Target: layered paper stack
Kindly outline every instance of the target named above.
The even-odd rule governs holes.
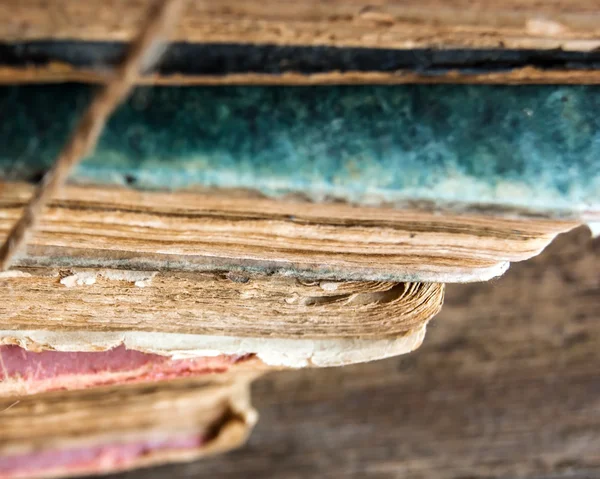
[[[175,382],[166,387],[147,385],[101,388],[91,391],[60,392],[11,400],[0,400],[2,415],[2,434],[0,438],[0,478],[56,477],[106,473],[165,462],[186,461],[228,450],[244,442],[256,419],[256,413],[249,405],[248,377],[244,378],[238,376],[235,380],[222,378],[195,382]]]
[[[557,235],[586,222],[593,228],[600,220],[600,88],[566,83],[597,83],[600,35],[590,18],[600,15],[583,2],[571,2],[568,16],[556,5],[483,5],[474,18],[457,3],[444,3],[441,13],[425,5],[386,2],[375,8],[346,3],[304,0],[292,6],[266,1],[249,9],[245,2],[193,2],[155,73],[140,78],[141,85],[110,120],[95,151],[73,172],[68,185],[53,199],[27,248],[10,270],[0,273],[0,393],[17,406],[0,415],[0,430],[16,431],[23,420],[36,433],[9,435],[0,442],[1,477],[96,473],[198,455],[213,438],[212,389],[229,396],[224,383],[246,389],[249,376],[273,369],[346,365],[407,353],[421,345],[428,323],[442,307],[445,282],[487,281],[503,274],[510,264],[539,254]],[[9,6],[0,30],[0,112],[0,230],[6,235],[58,152],[98,84],[110,78],[149,3],[56,1],[50,6],[30,0]],[[196,409],[202,428],[189,432],[175,409],[152,426],[158,438],[116,446],[103,436],[108,425],[91,419],[104,414],[136,437],[147,427],[128,420],[138,401],[198,397]],[[65,454],[65,463],[47,462],[57,450],[39,444],[56,440],[70,452],[72,434],[89,438],[89,450]],[[43,426],[55,419],[57,401],[78,418],[76,434]],[[124,398],[118,409],[100,410],[113,397]],[[514,86],[473,83],[547,83],[547,85]],[[46,411],[26,419],[27,407]]]

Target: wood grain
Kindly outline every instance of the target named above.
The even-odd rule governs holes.
[[[600,277],[598,273],[600,242],[590,240],[589,232],[583,228],[559,238],[542,256],[514,267],[500,280],[483,284],[448,286],[446,305],[420,350],[408,356],[339,369],[301,371],[272,374],[256,383],[253,396],[262,417],[247,447],[231,454],[200,463],[113,476],[120,479],[195,478],[211,477],[230,478],[253,477],[286,479],[309,477],[440,479],[477,478],[600,479],[600,323],[597,318],[600,304]]]
[[[520,261],[538,255],[557,234],[577,227],[578,221],[520,218],[515,214],[487,210],[482,214],[438,213],[427,208],[361,207],[343,203],[313,204],[296,198],[270,199],[237,191],[189,192],[145,192],[122,188],[83,186],[69,186],[53,201],[29,244],[26,257],[16,262],[16,266],[103,267],[148,270],[224,271],[276,273],[310,279],[447,282],[481,281],[500,275],[511,261]],[[6,233],[19,216],[33,187],[19,183],[2,183],[0,189],[0,237]]]
[[[581,50],[592,50],[600,45],[600,12],[594,0],[555,0],[540,2],[533,0],[511,0],[499,2],[489,0],[413,1],[384,0],[371,4],[353,0],[305,0],[290,2],[271,0],[252,2],[241,0],[227,0],[216,2],[197,0],[190,4],[172,40],[227,43],[269,43],[281,45],[321,45],[398,48],[438,47],[449,48],[483,48],[488,47]],[[15,41],[45,39],[130,40],[139,29],[141,21],[150,4],[150,0],[111,0],[100,2],[83,2],[76,0],[10,0],[0,3],[0,17],[4,19],[0,28],[0,40]]]

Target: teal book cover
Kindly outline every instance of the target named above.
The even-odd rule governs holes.
[[[314,201],[339,200],[362,204],[409,204],[425,202],[441,208],[470,208],[487,207],[572,218],[594,218],[600,207],[600,86],[577,86],[398,85],[394,86],[236,87],[138,87],[130,99],[111,118],[95,151],[72,173],[72,182],[126,185],[132,188],[170,190],[199,187],[238,188],[253,190],[268,196],[300,194]],[[6,180],[37,181],[51,164],[77,118],[89,101],[93,87],[65,83],[61,85],[10,86],[0,87],[0,173]]]

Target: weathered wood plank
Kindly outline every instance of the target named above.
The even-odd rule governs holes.
[[[433,477],[444,479],[473,478],[600,478],[600,323],[597,318],[600,304],[599,241],[591,241],[585,229],[561,237],[539,258],[515,266],[500,280],[484,284],[448,286],[447,303],[420,350],[410,356],[339,369],[272,374],[258,382],[253,391],[262,418],[247,447],[221,458],[173,468],[162,468],[119,476],[123,478],[261,477],[266,478],[335,477],[364,477],[417,479]]]

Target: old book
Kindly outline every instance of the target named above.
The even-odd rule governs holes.
[[[600,218],[598,144],[590,139],[599,131],[597,110],[600,94],[594,87],[543,87],[414,86],[354,87],[140,88],[111,120],[96,151],[74,173],[71,186],[56,198],[19,266],[100,267],[154,270],[172,268],[191,271],[238,270],[290,275],[311,279],[454,282],[486,280],[504,273],[510,261],[521,261],[537,254],[557,235],[583,222],[594,223]],[[64,121],[72,121],[87,101],[89,88],[65,85],[0,88],[3,107],[15,115],[0,128],[0,171],[4,180],[0,202],[0,227],[7,232],[32,191],[23,182],[40,179],[67,133]]]
[[[171,272],[136,272],[117,270],[59,270],[49,269],[10,271],[0,275],[0,395],[29,394],[45,390],[85,388],[105,384],[118,384],[217,374],[231,370],[261,370],[267,368],[321,366],[334,366],[377,359],[410,352],[422,343],[428,321],[440,310],[443,300],[443,283],[420,283],[303,281],[293,278],[259,275]]]
[[[597,91],[589,87],[487,88],[479,86],[311,87],[307,88],[141,88],[110,122],[98,148],[74,174],[70,185],[56,197],[29,247],[14,269],[4,274],[6,314],[1,322],[4,386],[8,392],[80,387],[203,374],[256,366],[338,365],[408,352],[420,344],[428,321],[440,309],[444,282],[481,281],[501,275],[510,263],[537,255],[557,234],[599,218],[597,144],[588,140],[597,123]],[[2,87],[0,97],[13,119],[2,125],[0,227],[7,232],[64,138],[63,126],[73,121],[90,96],[84,85]],[[51,51],[78,52],[83,65],[95,55],[106,68],[113,65],[102,52],[111,45],[49,45],[8,45],[4,51],[18,62],[30,63],[28,53],[38,48],[39,58],[49,60]],[[188,53],[174,49],[187,65]]]
[[[167,387],[144,386],[95,389],[91,391],[49,393],[25,398],[7,398],[0,401],[0,479],[43,478],[100,474],[171,462],[187,461],[225,451],[243,444],[258,416],[250,405],[248,387],[251,376],[231,376],[215,381],[170,383]]]
[[[204,0],[190,3],[172,38],[173,43],[157,73],[142,80],[151,82],[228,84],[269,83],[273,84],[442,82],[583,83],[599,82],[600,15],[594,2],[587,0],[559,0],[548,2],[513,0],[503,2],[456,0],[399,1],[385,0],[369,4],[344,0],[323,2],[314,0],[248,2],[244,0],[223,0],[216,3]],[[72,0],[22,0],[0,4],[0,14],[5,20],[0,28],[0,81],[102,81],[111,75],[108,67],[119,61],[125,44],[135,35],[152,1],[113,0],[101,3]]]
[[[96,386],[265,367],[340,365],[410,352],[421,343],[427,322],[438,312],[443,300],[443,282],[481,281],[503,274],[511,261],[521,261],[539,253],[557,234],[599,218],[597,145],[588,139],[598,120],[594,108],[598,94],[593,88],[513,88],[396,86],[392,87],[248,88],[158,88],[138,90],[110,122],[96,151],[75,171],[70,183],[53,201],[17,266],[1,276],[4,312],[0,325],[5,363],[3,391],[9,393]],[[59,117],[70,123],[88,99],[89,88],[65,85],[2,88],[3,107],[14,113],[14,120],[2,124],[0,226],[5,233],[13,223],[66,135]],[[527,124],[526,136],[518,128]]]
[[[428,321],[441,309],[445,282],[482,281],[501,275],[510,263],[537,255],[558,233],[599,220],[597,142],[590,140],[597,128],[598,91],[591,87],[488,88],[479,86],[354,87],[141,88],[111,121],[98,148],[72,176],[70,184],[55,198],[28,249],[12,270],[0,274],[0,395],[22,395],[60,389],[89,389],[65,395],[61,393],[8,403],[4,411],[41,410],[46,398],[60,398],[78,420],[103,385],[120,385],[106,394],[119,403],[107,413],[115,423],[110,436],[93,431],[97,420],[59,432],[61,439],[48,446],[47,418],[21,441],[24,419],[15,411],[5,421],[8,439],[0,445],[0,464],[10,477],[96,473],[218,450],[246,435],[251,414],[232,412],[233,378],[269,368],[341,365],[406,353],[421,345]],[[416,29],[399,35],[400,13],[392,1],[352,13],[352,6],[337,1],[306,16],[316,3],[304,0],[295,6],[251,9],[233,0],[214,9],[203,2],[194,5],[157,71],[139,82],[173,84],[475,82],[599,82],[596,31],[582,20],[588,4],[577,2],[576,22],[528,16],[533,10],[497,21],[493,50],[487,43],[490,32],[467,31],[482,20],[496,18],[500,8],[484,8],[475,22],[456,4],[432,23],[423,22],[422,5],[412,7],[417,21],[426,24],[432,37],[417,41]],[[61,0],[51,6],[59,21],[40,19],[41,3],[27,0],[25,9],[15,6],[8,26],[0,27],[0,82],[107,82],[135,25],[127,23],[140,13],[131,1],[101,6],[105,15],[94,32],[94,7]],[[73,85],[1,87],[0,106],[12,118],[0,127],[0,232],[10,228],[65,137],[68,128],[89,98],[90,87]],[[199,423],[175,412],[163,396],[171,415],[145,420],[143,401],[156,410],[146,391],[163,391],[141,383],[180,379],[205,381],[194,400]],[[164,390],[178,405],[186,395],[187,382],[173,382]],[[279,41],[270,42],[269,14],[280,24]],[[362,21],[374,23],[375,43],[365,41]],[[239,423],[231,441],[225,432],[232,416]],[[68,25],[76,18],[89,20],[84,29]],[[563,4],[547,6],[545,13],[561,13]],[[229,32],[219,40],[208,32]],[[528,18],[524,28],[510,23]],[[557,41],[568,51],[552,49]],[[327,42],[317,33],[327,29]],[[86,434],[83,444],[72,439]]]

